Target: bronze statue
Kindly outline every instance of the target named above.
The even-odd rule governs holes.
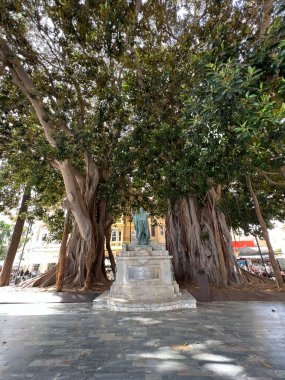
[[[131,208],[131,213],[135,226],[137,242],[138,245],[148,245],[149,243],[150,235],[148,223],[148,214],[144,211],[143,207],[140,207],[140,209],[139,213],[135,214],[134,214],[132,209]]]

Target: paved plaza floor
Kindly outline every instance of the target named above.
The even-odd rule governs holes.
[[[67,304],[62,303],[14,304],[0,304],[0,380],[18,379],[61,380],[74,379],[78,380],[93,379],[135,380],[178,379],[285,379],[285,303],[257,302],[218,302],[198,305],[197,309],[189,309],[177,311],[144,313],[125,313],[93,310],[92,302]]]

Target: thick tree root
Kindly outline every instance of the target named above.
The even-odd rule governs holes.
[[[248,270],[241,269],[242,272],[247,283],[249,284],[253,284],[257,285],[260,284],[264,285],[265,284],[270,285],[272,286],[276,284],[274,280],[261,276],[255,274],[247,271]]]
[[[40,275],[34,278],[21,282],[18,286],[18,287],[22,288],[41,287],[46,287],[50,286],[55,285],[56,279],[56,265],[55,267],[51,269],[47,272]]]
[[[176,279],[182,281],[197,281],[197,274],[198,270],[203,269],[208,278],[210,284],[222,285],[226,287],[234,283],[239,284],[245,283],[243,276],[237,265],[232,246],[231,234],[224,215],[216,206],[216,193],[213,188],[210,195],[202,202],[200,198],[192,196],[186,196],[176,199],[174,203],[170,203],[166,219],[166,241],[167,249],[173,257],[173,263]]]
[[[35,278],[29,279],[20,283],[17,287],[24,288],[29,288],[36,287],[43,288],[53,286],[57,285],[56,284],[56,269],[57,267],[52,268],[52,269],[45,273],[41,274]],[[105,287],[109,288],[112,283],[112,281],[102,276],[101,280],[99,282]],[[75,274],[69,276],[64,280],[63,284],[66,285],[71,285],[76,273],[73,273]],[[85,291],[92,290],[92,289],[94,285],[98,285],[98,282],[94,280],[89,286],[84,286],[83,290]]]

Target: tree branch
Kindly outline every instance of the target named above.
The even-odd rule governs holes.
[[[137,23],[138,14],[140,13],[142,5],[142,0],[136,0],[135,7],[135,11],[136,21]]]
[[[144,82],[142,78],[143,77],[142,73],[142,69],[137,55],[133,45],[133,41],[130,42],[129,33],[130,32],[126,32],[126,40],[127,46],[128,46],[135,63],[137,74],[137,78],[139,86],[139,87],[143,89],[145,87]],[[136,0],[135,7],[135,19],[133,25],[133,29],[135,29],[135,27],[138,21],[138,14],[140,13],[142,5],[142,1],[140,0]]]
[[[260,24],[259,33],[259,37],[262,38],[263,38],[265,34],[268,27],[270,26],[271,16],[273,5],[273,0],[264,0],[263,4],[262,15],[262,20]]]
[[[165,17],[165,20],[167,32],[174,40],[178,41],[178,39],[174,34],[172,31],[172,30],[169,23],[168,14],[167,16],[166,1],[163,5],[163,9]]]
[[[277,186],[281,187],[285,187],[285,182],[281,182],[275,181],[270,178],[267,173],[258,168],[256,168],[256,169],[269,183],[274,185]]]
[[[23,93],[29,100],[36,113],[41,124],[44,130],[47,140],[51,146],[55,147],[56,145],[55,141],[52,135],[52,131],[56,129],[52,126],[50,122],[51,116],[45,111],[41,95],[37,89],[31,77],[27,73],[23,67],[20,63],[16,55],[7,44],[6,40],[0,37],[0,57],[2,61],[10,70],[12,74],[12,81]],[[64,123],[60,122],[56,123],[61,130],[70,135],[72,135],[71,131],[66,127]]]
[[[282,175],[285,179],[285,166],[283,166],[285,165],[281,166],[280,170],[281,170]]]
[[[80,234],[82,239],[86,240],[89,235],[92,228],[90,219],[87,208],[80,190],[80,188],[76,179],[76,172],[74,168],[70,164],[67,159],[62,162],[56,160],[56,162],[62,174],[65,186],[67,198],[70,204],[70,208],[73,214],[79,229]]]

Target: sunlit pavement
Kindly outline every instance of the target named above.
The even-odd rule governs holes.
[[[91,379],[132,379],[136,380],[179,379],[285,379],[285,303],[255,302],[226,302],[198,305],[198,309],[188,309],[179,311],[144,313],[125,313],[101,311],[93,311],[92,303],[56,304],[0,304],[0,379],[32,379],[49,380],[74,379],[78,380]]]

